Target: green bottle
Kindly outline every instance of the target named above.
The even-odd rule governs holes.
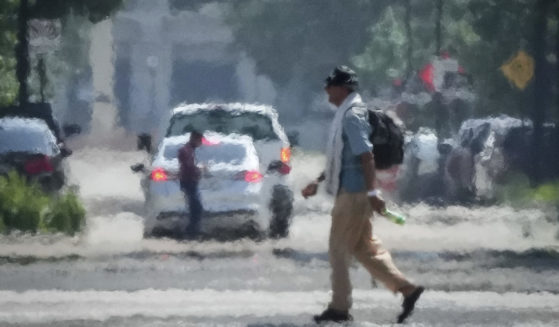
[[[406,219],[403,215],[392,211],[387,209],[385,209],[384,213],[383,211],[383,216],[387,217],[386,218],[399,225],[404,225],[406,221]]]

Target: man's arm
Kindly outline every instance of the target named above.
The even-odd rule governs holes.
[[[369,192],[373,190],[378,191],[375,186],[376,184],[376,170],[374,160],[374,156],[372,152],[367,152],[360,155],[360,157],[364,175],[366,188]],[[368,194],[371,205],[374,210],[379,213],[383,213],[386,209],[384,200],[380,196],[380,194],[372,195]]]
[[[344,132],[348,137],[350,148],[353,154],[359,157],[361,162],[365,187],[371,206],[375,212],[383,213],[385,209],[385,203],[376,187],[376,169],[374,160],[374,156],[372,152],[373,146],[369,139],[369,135],[373,132],[371,127],[368,122],[367,116],[367,112],[359,109],[355,109],[347,113],[344,122]]]
[[[365,152],[360,156],[362,168],[364,173],[365,183],[367,190],[374,190],[376,182],[376,175],[374,159],[373,153],[369,152]]]

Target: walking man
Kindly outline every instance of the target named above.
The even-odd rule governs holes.
[[[179,174],[181,191],[182,189],[188,202],[190,214],[190,221],[184,235],[188,238],[193,238],[199,236],[201,215],[203,210],[200,197],[198,186],[201,174],[200,168],[197,167],[195,160],[195,149],[201,145],[203,136],[202,133],[196,131],[192,131],[188,142],[178,150],[178,158],[180,165],[180,170]]]
[[[403,322],[411,313],[417,300],[425,288],[410,283],[393,263],[390,253],[382,247],[380,240],[372,234],[372,225],[370,219],[375,211],[381,214],[385,209],[385,203],[375,185],[375,165],[369,136],[372,132],[372,128],[368,122],[368,112],[357,92],[358,78],[354,71],[345,66],[337,66],[326,79],[325,90],[328,95],[328,99],[336,108],[336,114],[331,126],[327,152],[327,169],[317,180],[309,184],[301,192],[305,198],[315,195],[320,182],[325,181],[327,192],[335,196],[335,203],[332,212],[332,221],[329,242],[329,256],[332,269],[332,298],[328,308],[314,319],[317,323],[330,321],[341,322],[352,320],[349,310],[352,304],[351,294],[352,290],[349,274],[349,266],[354,256],[369,272],[374,277],[395,293],[403,293],[403,312],[398,317],[398,323]]]

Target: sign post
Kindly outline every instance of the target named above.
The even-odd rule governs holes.
[[[37,68],[39,77],[41,102],[45,102],[44,90],[47,83],[46,67],[45,62],[45,55],[57,49],[60,43],[61,35],[61,24],[59,20],[32,19],[28,23],[28,29],[30,52],[36,55],[38,60]]]

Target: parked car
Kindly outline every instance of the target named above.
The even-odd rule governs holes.
[[[239,104],[191,104],[174,108],[165,136],[158,146],[149,168],[136,166],[134,170],[144,171],[145,175],[142,181],[142,186],[145,193],[147,213],[146,233],[151,234],[164,224],[159,222],[169,217],[176,219],[184,219],[175,217],[187,215],[185,201],[176,180],[158,180],[160,176],[170,176],[179,168],[176,157],[179,146],[184,144],[193,130],[201,131],[206,135],[205,144],[197,150],[197,157],[201,164],[208,164],[209,175],[202,178],[200,185],[202,200],[205,211],[202,221],[202,230],[207,233],[217,235],[218,230],[235,230],[256,231],[261,235],[265,233],[274,238],[287,236],[293,207],[293,195],[288,186],[287,180],[290,169],[290,146],[286,135],[279,123],[277,114],[273,108],[266,106]],[[228,167],[223,172],[220,167]],[[234,147],[238,150],[231,152]]]
[[[5,175],[14,170],[20,174],[27,177],[29,180],[38,182],[46,191],[57,191],[65,184],[65,177],[63,159],[72,153],[65,148],[60,148],[57,142],[57,139],[45,121],[35,118],[5,117],[0,119],[0,174]]]

